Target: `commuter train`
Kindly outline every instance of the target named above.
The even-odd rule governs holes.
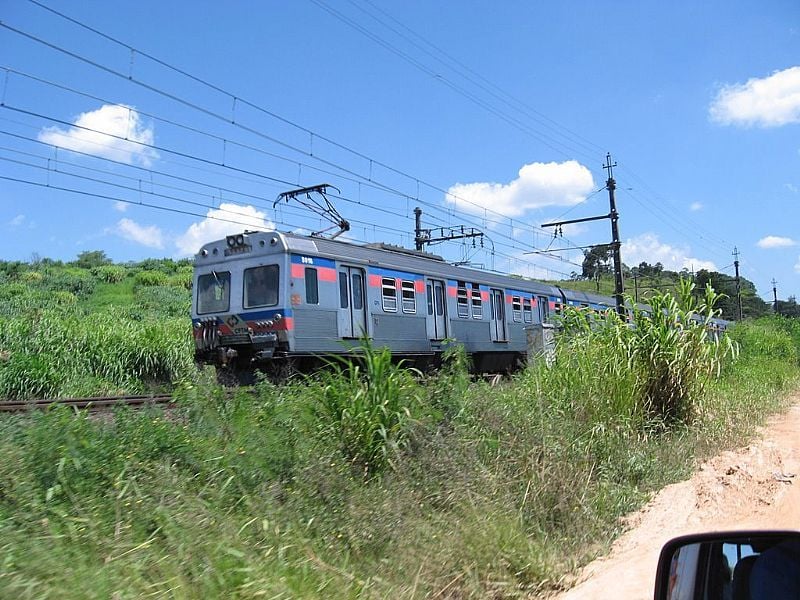
[[[407,359],[421,367],[437,363],[449,343],[463,344],[476,372],[509,372],[525,362],[529,354],[529,333],[567,306],[581,306],[601,312],[614,306],[613,298],[558,287],[522,278],[451,265],[436,255],[384,244],[355,245],[346,241],[275,232],[246,232],[204,245],[195,258],[192,311],[196,361],[235,373],[252,373],[256,368],[268,372],[289,367],[302,371],[312,368],[326,355],[345,354],[367,336],[376,347],[388,347],[395,357]]]

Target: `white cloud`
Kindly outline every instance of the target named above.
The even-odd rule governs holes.
[[[690,205],[689,210],[693,212],[697,212],[703,209],[704,207],[703,203],[698,202],[694,202]]]
[[[454,185],[449,188],[446,201],[453,204],[462,210],[475,214],[484,215],[484,208],[511,217],[518,217],[530,210],[548,206],[570,206],[584,201],[586,197],[595,187],[591,173],[587,168],[576,161],[571,160],[561,163],[533,163],[524,165],[519,171],[519,177],[507,184],[488,182],[480,182]]]
[[[753,78],[742,84],[727,85],[722,88],[710,106],[709,113],[712,121],[724,125],[733,125],[773,127],[794,123],[800,123],[800,65],[781,71],[777,71],[765,78]]]
[[[794,266],[794,271],[798,273],[800,273],[800,256],[798,256],[798,261]]]
[[[219,209],[210,209],[205,219],[190,226],[185,233],[178,237],[175,242],[180,254],[184,256],[196,254],[203,244],[215,240],[221,239],[230,234],[241,233],[244,229],[253,230],[275,230],[275,224],[265,219],[266,214],[249,205],[245,206],[231,203],[221,203]]]
[[[798,191],[800,191],[797,186],[791,183],[787,183],[783,185],[787,190],[793,193],[798,193]]]
[[[787,237],[773,236],[769,235],[761,239],[757,242],[757,246],[764,249],[769,249],[789,247],[797,245],[796,241]]]
[[[162,231],[156,225],[146,226],[140,225],[128,218],[123,218],[118,222],[116,227],[111,231],[125,239],[129,240],[148,247],[160,249],[164,247],[164,237]]]
[[[660,261],[666,270],[680,271],[685,268],[696,271],[703,269],[711,271],[717,271],[716,265],[711,261],[703,260],[691,256],[691,250],[687,247],[674,247],[660,241],[657,235],[650,233],[646,233],[630,239],[623,243],[621,250],[623,262],[630,266],[635,266],[643,262],[654,264]]]
[[[130,206],[128,203],[120,201],[116,201],[114,204],[114,208],[119,212],[126,212],[129,206]]]
[[[56,126],[44,128],[38,136],[39,141],[66,149],[89,154],[121,162],[149,167],[158,157],[156,150],[140,144],[154,144],[154,130],[152,126],[146,126],[135,109],[122,105],[104,105],[99,109],[81,114],[75,119],[74,126],[63,128]]]
[[[22,226],[25,222],[27,217],[23,214],[19,214],[9,221],[9,225],[13,227],[17,227]]]

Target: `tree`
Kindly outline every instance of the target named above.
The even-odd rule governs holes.
[[[610,244],[600,244],[592,247],[584,252],[585,257],[582,264],[582,277],[586,279],[598,279],[601,274],[611,272],[610,263],[612,248]]]
[[[78,258],[73,264],[78,267],[89,269],[95,267],[111,264],[112,260],[106,256],[105,252],[101,250],[94,250],[92,251],[85,251],[78,254]]]

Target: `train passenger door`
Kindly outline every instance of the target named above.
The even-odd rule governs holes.
[[[363,269],[341,265],[338,270],[339,296],[338,325],[340,336],[344,338],[358,338],[367,336],[366,305],[365,300],[364,273]]]
[[[446,324],[445,286],[443,281],[437,280],[429,280],[426,285],[427,311],[426,327],[429,339],[434,340],[442,340],[447,337]]]
[[[507,341],[506,335],[505,316],[505,310],[504,293],[502,290],[491,288],[490,293],[491,327],[490,333],[492,341],[499,342]]]

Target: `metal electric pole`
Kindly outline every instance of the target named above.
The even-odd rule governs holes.
[[[741,291],[739,268],[739,259],[738,261],[739,254],[738,249],[736,246],[733,253],[732,253],[735,259],[734,263],[735,269],[735,283],[736,287],[737,307],[737,312],[738,318],[737,320],[741,321],[743,317]]]
[[[609,193],[611,227],[612,229],[612,246],[615,281],[615,296],[617,311],[620,316],[624,316],[624,301],[623,297],[624,289],[622,270],[621,253],[620,254],[621,242],[619,237],[618,220],[619,216],[616,208],[615,197],[615,191],[616,185],[613,175],[613,167],[617,165],[611,162],[611,156],[608,152],[606,159],[606,164],[602,167],[608,171],[608,178],[606,183],[606,187]]]
[[[776,286],[777,282],[774,278],[773,278],[771,282],[773,286],[773,291],[774,301],[773,308],[774,306],[774,311],[777,315],[779,312],[778,305],[777,290]]]
[[[620,251],[621,243],[619,238],[618,221],[619,217],[616,207],[614,192],[616,186],[612,170],[616,163],[611,164],[611,156],[608,152],[606,163],[602,167],[608,170],[608,177],[605,188],[609,191],[610,213],[605,215],[542,224],[541,227],[559,227],[566,224],[580,223],[610,218],[612,226],[612,243],[610,244],[613,256],[613,261],[615,284],[615,298],[616,310],[620,317],[625,318],[625,309],[623,296],[624,292]]]

